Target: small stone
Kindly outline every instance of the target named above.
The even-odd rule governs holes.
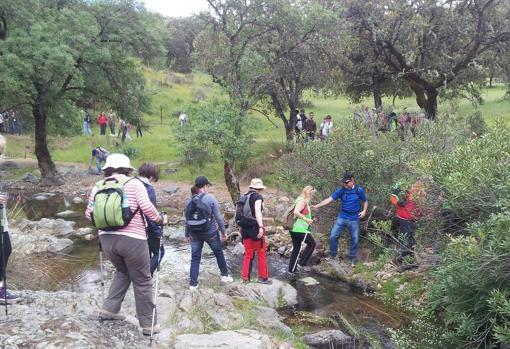
[[[174,186],[171,186],[166,188],[165,187],[164,191],[169,194],[173,194],[177,193],[180,189],[178,187]]]
[[[79,217],[83,214],[75,211],[69,210],[65,210],[67,211],[63,211],[56,214],[56,217],[62,218]]]
[[[37,183],[39,182],[39,178],[31,173],[27,173],[22,177],[22,181],[30,183]]]
[[[73,203],[78,204],[80,204],[84,202],[84,199],[83,199],[79,197],[75,197],[72,199]]]
[[[312,277],[306,277],[302,279],[299,280],[304,283],[305,286],[312,286],[321,284],[318,281]]]

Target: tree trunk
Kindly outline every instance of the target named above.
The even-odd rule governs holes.
[[[435,121],[437,112],[437,102],[438,92],[436,88],[429,88],[425,90],[425,91],[427,98],[425,108],[427,120],[428,119],[432,121]]]
[[[58,174],[54,163],[52,160],[47,144],[46,113],[43,107],[39,104],[34,104],[32,107],[32,111],[35,122],[35,154],[37,158],[40,171],[43,180],[55,183],[59,183],[62,181],[58,178]]]
[[[489,77],[489,88],[492,88],[493,86],[493,77],[492,73]]]
[[[378,72],[374,72],[372,75],[372,92],[374,100],[374,105],[377,110],[381,110],[382,106],[382,96],[380,87],[382,80],[381,76]]]
[[[231,162],[227,160],[224,160],[224,174],[225,182],[233,203],[235,205],[240,196],[240,189],[239,182],[234,172],[233,167]]]
[[[295,107],[291,107],[290,110],[290,117],[289,122],[285,124],[286,133],[286,137],[287,141],[292,141],[294,137],[297,120],[297,116],[296,112]]]

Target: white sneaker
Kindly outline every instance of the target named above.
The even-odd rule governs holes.
[[[234,281],[232,277],[229,275],[225,275],[227,276],[221,276],[221,282],[224,283],[230,283]]]
[[[197,290],[198,288],[198,284],[194,286],[190,285],[189,288],[191,292],[192,290],[192,292]]]

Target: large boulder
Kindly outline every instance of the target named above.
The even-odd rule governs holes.
[[[272,349],[271,341],[268,336],[262,334],[257,331],[246,329],[236,331],[222,331],[209,334],[185,334],[177,336],[174,349],[205,349],[209,348],[222,349],[237,349],[241,348],[260,349]]]
[[[12,244],[16,252],[24,255],[35,254],[59,254],[68,252],[72,247],[73,241],[67,238],[59,238],[52,235],[42,233],[40,234],[26,234],[15,228],[10,229]]]
[[[324,330],[319,332],[311,334],[305,334],[304,340],[310,347],[318,349],[343,348],[346,349],[351,348],[351,345],[355,344],[353,340],[350,336],[339,330]]]
[[[272,279],[272,284],[264,284],[254,283],[246,284],[234,283],[226,286],[224,292],[230,296],[245,299],[256,301],[262,301],[272,308],[279,308],[289,306],[293,306],[297,304],[297,292],[295,288],[286,283],[276,279]]]

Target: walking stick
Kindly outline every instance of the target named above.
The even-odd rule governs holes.
[[[0,232],[1,236],[0,240],[1,240],[2,268],[2,274],[4,286],[4,295],[5,315],[7,318],[8,314],[7,293],[6,268],[5,257],[6,250],[5,252],[4,230],[4,205],[0,203]]]
[[[295,272],[295,268],[296,269],[299,258],[300,253],[303,247],[303,245],[309,232],[307,231],[305,234],[305,235],[301,243],[299,251],[294,265],[292,271]]]
[[[102,246],[100,242],[99,243],[99,255],[100,279],[101,289],[102,299],[102,303],[104,303],[105,296],[104,293],[104,270],[103,255]]]
[[[158,251],[157,267],[156,272],[156,280],[154,293],[153,300],[152,323],[151,324],[150,345],[152,348],[152,344],[154,339],[154,329],[155,323],[156,309],[156,305],[157,295],[159,283],[160,259],[161,247],[162,249],[163,241],[163,233],[164,221],[163,216],[166,216],[166,213],[162,212],[161,227],[162,228],[159,246]]]

